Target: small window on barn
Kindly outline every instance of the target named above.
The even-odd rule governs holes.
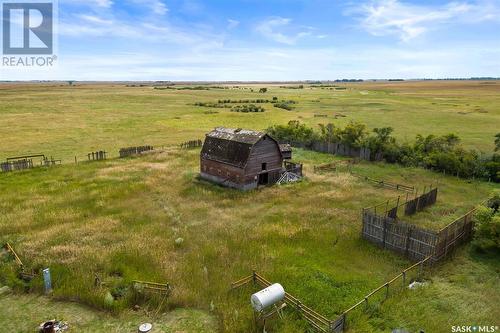
[[[262,163],[262,170],[267,170],[267,163]]]

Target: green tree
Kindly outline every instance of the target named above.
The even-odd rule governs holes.
[[[385,144],[390,143],[395,141],[395,139],[391,136],[394,130],[392,127],[385,127],[381,128],[377,128],[373,129],[373,131],[376,135],[376,137],[377,141],[381,143],[382,145]]]
[[[317,124],[319,125],[321,134],[320,135],[320,139],[327,142],[336,142],[340,141],[339,134],[339,130],[331,123],[327,123],[329,124]]]
[[[495,151],[500,151],[500,133],[498,133],[497,135],[496,133],[495,140]]]
[[[357,148],[361,147],[364,142],[364,140],[367,136],[366,125],[362,124],[363,123],[355,122],[351,121],[344,129],[339,132],[340,136],[341,142],[351,146]]]
[[[318,137],[312,128],[308,127],[304,124],[302,124],[298,121],[289,121],[288,125],[278,125],[271,127],[267,129],[267,133],[279,141],[284,142],[299,142],[308,145]]]
[[[496,252],[500,251],[500,215],[496,214],[493,208],[482,206],[477,209],[475,216],[475,233],[474,238],[473,245],[480,250],[486,252]]]

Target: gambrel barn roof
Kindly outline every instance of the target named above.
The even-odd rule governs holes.
[[[275,140],[265,133],[250,130],[238,129],[233,129],[221,127],[218,127],[207,134],[201,153],[202,158],[216,161],[232,165],[241,168],[246,166],[252,147],[262,139],[265,137],[269,137],[278,144]]]

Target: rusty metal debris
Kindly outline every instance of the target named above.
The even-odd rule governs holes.
[[[54,319],[41,323],[39,327],[39,333],[56,333],[68,331],[69,327],[68,323],[62,321],[58,321]]]

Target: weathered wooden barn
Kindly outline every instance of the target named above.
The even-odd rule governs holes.
[[[284,160],[291,160],[292,158],[292,148],[290,144],[280,144],[280,147],[282,154]]]
[[[283,172],[283,155],[278,142],[266,133],[240,129],[232,129],[219,127],[207,134],[202,150],[200,158],[201,178],[229,187],[245,190],[253,189],[261,185],[268,185],[276,183]]]

